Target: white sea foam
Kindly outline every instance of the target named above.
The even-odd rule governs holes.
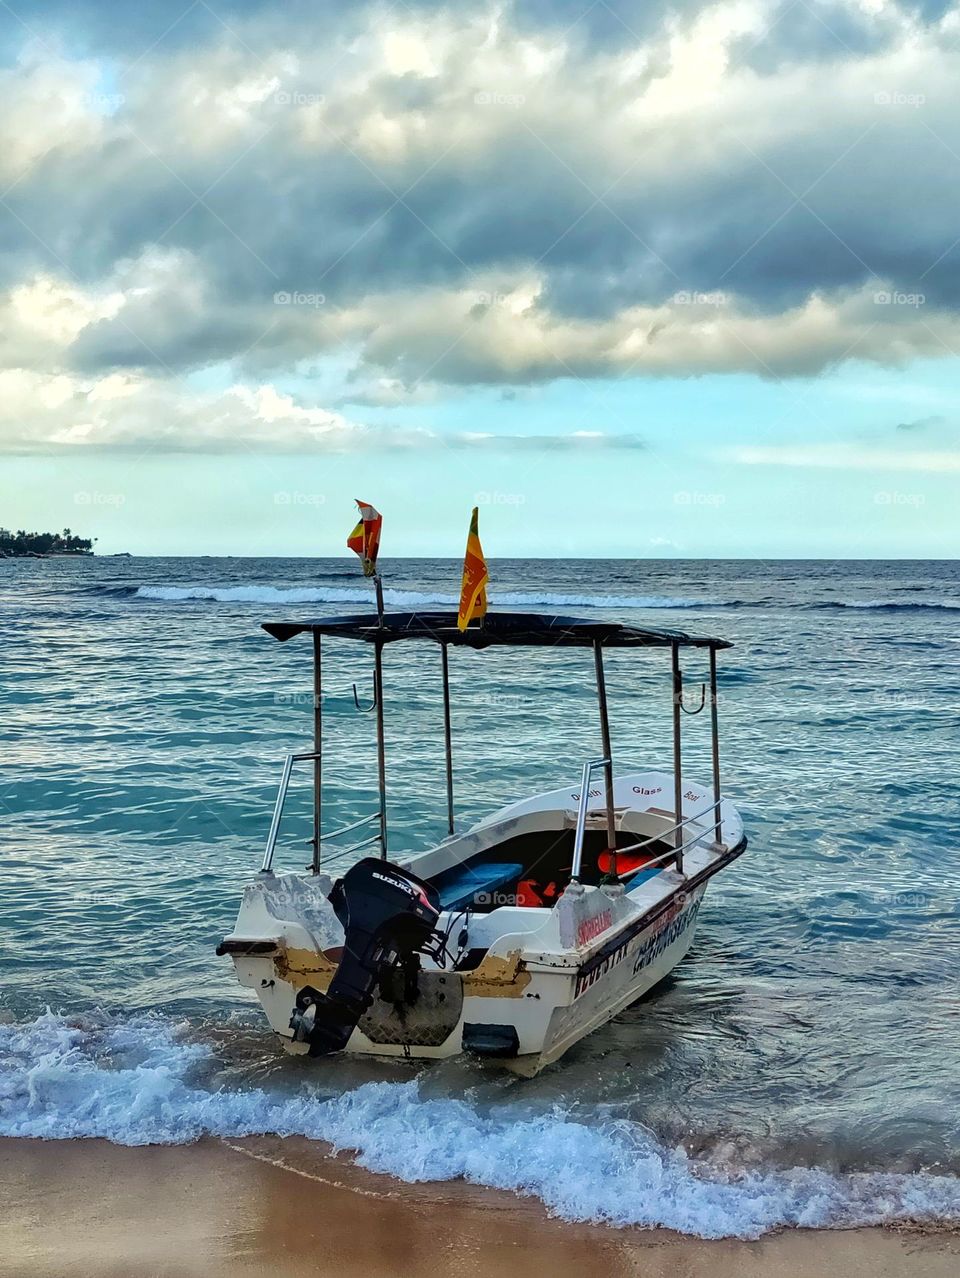
[[[823,603],[817,606],[824,608],[847,608],[865,610],[915,611],[920,610],[960,611],[960,602],[952,600],[929,600],[923,601],[884,599],[841,601]]]
[[[373,592],[370,587],[233,585],[141,586],[134,591],[134,598],[163,602],[185,602],[258,603],[278,605],[319,603],[373,606]],[[721,600],[714,598],[695,599],[665,595],[597,595],[543,591],[497,591],[490,598],[494,607],[522,609],[655,609],[680,610],[696,608],[715,609],[767,608],[773,606],[769,600],[752,603],[738,599]],[[960,603],[953,601],[906,601],[875,599],[789,603],[785,607],[816,610],[960,611]],[[435,606],[456,606],[460,596],[439,589],[420,591],[386,588],[383,595],[387,604],[412,609]]]
[[[338,587],[281,587],[248,585],[244,586],[142,586],[137,589],[135,598],[170,602],[197,601],[279,604],[320,603],[373,605],[373,589]],[[498,592],[490,599],[494,605],[516,608],[567,608],[676,609],[710,606],[710,602],[664,596],[597,596],[553,593]],[[385,603],[414,609],[425,606],[456,606],[460,596],[440,591],[416,591],[384,589]]]
[[[778,1226],[834,1227],[886,1223],[908,1218],[945,1222],[960,1219],[960,1180],[925,1174],[859,1173],[836,1175],[815,1169],[720,1171],[658,1144],[643,1128],[625,1121],[571,1119],[555,1109],[538,1112],[521,1104],[484,1111],[461,1099],[425,1099],[415,1083],[367,1083],[350,1092],[321,1097],[305,1089],[294,1097],[256,1088],[210,1091],[195,1079],[212,1058],[205,1047],[184,1041],[166,1021],[145,1017],[98,1027],[77,1028],[50,1013],[30,1024],[0,1026],[0,1135],[48,1138],[102,1137],[124,1145],[189,1143],[206,1133],[232,1139],[257,1134],[302,1135],[355,1153],[360,1166],[407,1181],[465,1180],[540,1198],[554,1214],[569,1220],[591,1220],[615,1225],[662,1226],[704,1237],[757,1237]]]

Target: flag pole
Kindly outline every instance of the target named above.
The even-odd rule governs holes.
[[[322,692],[321,669],[321,634],[314,630],[313,637],[314,665],[313,670],[314,772],[312,856],[310,870],[315,875],[320,873],[322,833]]]
[[[619,882],[617,860],[617,836],[615,810],[612,749],[601,640],[595,638],[594,647],[595,672],[600,720],[602,751],[605,760],[604,773],[605,802],[608,851],[611,859],[610,870],[610,879]]]
[[[374,572],[373,580],[375,591],[379,626],[382,628],[384,624],[384,606],[382,580],[379,572]]]
[[[448,834],[452,836],[455,832],[454,808],[453,771],[451,722],[451,709],[447,642],[440,642],[441,652],[445,751],[448,824]]]
[[[387,815],[385,744],[383,698],[383,643],[378,640],[374,644],[375,670],[375,691],[377,742],[377,770],[378,774],[379,816],[381,859],[387,860],[387,840],[388,836]]]

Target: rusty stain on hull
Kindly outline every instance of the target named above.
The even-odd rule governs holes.
[[[520,998],[532,979],[520,957],[520,950],[515,950],[505,957],[489,955],[483,959],[476,969],[462,973],[465,997],[501,998]]]
[[[506,957],[486,956],[475,970],[461,973],[464,997],[503,998],[520,998],[530,983],[531,976],[520,959],[520,951],[516,950]],[[276,976],[297,990],[308,984],[324,993],[328,987],[339,963],[339,952],[319,952],[314,950],[283,947],[272,963]]]
[[[326,991],[338,966],[339,957],[335,959],[322,952],[314,950],[282,947],[281,952],[274,960],[274,969],[277,977],[297,989],[310,985],[322,992]]]

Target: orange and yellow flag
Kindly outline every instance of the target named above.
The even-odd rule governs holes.
[[[376,572],[376,562],[379,546],[382,523],[382,517],[378,511],[370,505],[355,498],[360,511],[361,519],[347,540],[347,547],[356,553],[362,560],[364,575],[368,577],[374,576]]]
[[[487,609],[486,587],[489,581],[488,571],[478,533],[478,508],[474,507],[472,515],[465,556],[457,627],[462,631],[466,630],[471,620],[485,616]]]

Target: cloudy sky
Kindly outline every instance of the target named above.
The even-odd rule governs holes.
[[[339,553],[358,495],[388,514],[383,553],[457,553],[476,502],[488,554],[955,556],[960,545],[960,129],[960,12],[936,0],[514,0],[500,3],[206,0],[10,0],[0,11],[0,524],[71,528],[99,536],[101,549],[178,553]]]

